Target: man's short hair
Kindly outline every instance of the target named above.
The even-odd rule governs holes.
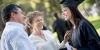
[[[1,15],[2,19],[4,22],[8,22],[9,21],[11,16],[11,12],[15,13],[16,15],[17,13],[18,8],[20,8],[20,6],[13,4],[9,4],[5,6],[2,10]]]

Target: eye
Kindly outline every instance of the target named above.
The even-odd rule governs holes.
[[[67,11],[67,9],[63,10],[66,11]]]
[[[36,21],[39,22],[39,20]]]
[[[67,11],[67,9],[65,9],[61,12],[63,12]]]

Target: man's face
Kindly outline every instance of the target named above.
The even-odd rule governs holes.
[[[23,24],[24,24],[24,21],[25,17],[22,13],[22,10],[19,8],[18,7],[17,14],[14,15],[14,20],[15,18],[16,22]]]

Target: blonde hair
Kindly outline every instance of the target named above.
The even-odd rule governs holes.
[[[29,12],[26,16],[27,22],[30,24],[32,24],[32,20],[33,21],[35,17],[40,16],[42,16],[42,13],[39,11],[32,11],[34,12]]]

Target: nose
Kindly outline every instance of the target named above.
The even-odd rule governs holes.
[[[42,19],[40,22],[41,23],[43,23]]]
[[[62,15],[65,15],[65,11],[61,12],[64,14]]]
[[[66,13],[62,12],[62,17],[65,18],[65,14]]]
[[[41,20],[38,22],[41,24],[43,24],[43,21]]]

